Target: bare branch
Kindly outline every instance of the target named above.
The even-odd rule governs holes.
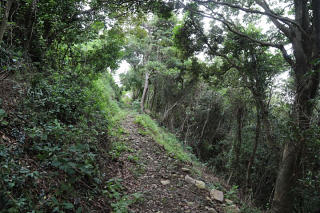
[[[220,5],[225,6],[243,11],[249,13],[264,15],[268,16],[271,20],[286,36],[290,34],[288,34],[283,31],[287,31],[290,30],[278,21],[280,21],[288,25],[289,26],[296,26],[304,35],[308,35],[302,27],[295,21],[289,18],[278,15],[273,12],[266,3],[265,1],[262,2],[259,0],[254,1],[266,11],[255,10],[257,9],[255,9],[245,8],[241,6],[232,4],[231,3],[223,2],[215,0],[209,0],[205,1],[197,0],[193,0],[196,2],[204,6],[204,4],[210,3],[214,3]],[[275,21],[277,22],[275,24],[274,20]]]
[[[221,22],[225,26],[232,32],[236,34],[254,42],[258,43],[263,46],[267,46],[272,47],[279,48],[285,44],[277,44],[265,41],[258,40],[254,38],[250,37],[250,36],[235,29],[235,24],[226,20],[222,14],[215,12],[212,11],[213,14],[207,14],[202,11],[195,10],[191,9],[192,12],[194,12],[194,13],[202,16],[208,18]],[[182,3],[181,4],[183,8],[185,8],[187,7]],[[218,17],[220,18],[216,17],[216,16],[220,16]],[[189,9],[190,11],[190,8],[188,8]],[[213,15],[217,15],[215,16]]]
[[[281,30],[290,40],[292,37],[292,33],[290,29],[290,28],[287,27],[279,22],[278,19],[275,18],[270,16],[269,19],[270,17],[270,19],[279,30]],[[270,12],[268,13],[274,14],[264,0],[262,1],[256,0],[257,4],[261,6],[264,10]],[[302,31],[304,31],[303,29]]]
[[[289,55],[285,49],[283,45],[281,45],[278,49],[281,51],[284,58],[287,62],[292,68],[295,66],[295,63]]]
[[[250,36],[235,29],[231,26],[233,24],[229,22],[220,18],[218,18],[214,17],[212,18],[222,23],[232,32],[236,34],[249,40],[259,44],[263,46],[267,46],[272,47],[279,48],[284,45],[282,44],[277,44],[265,41],[263,41],[250,37]]]
[[[236,34],[253,42],[260,44],[261,46],[272,47],[279,49],[287,63],[292,67],[294,67],[295,63],[287,52],[284,47],[285,43],[273,43],[265,41],[263,41],[253,38],[246,34],[236,29],[236,25],[233,23],[226,20],[222,14],[212,11],[213,15],[209,15],[201,11],[193,10],[191,11],[195,13],[203,16],[220,22],[229,29],[232,33]],[[225,56],[216,51],[214,51],[206,39],[206,44],[210,50],[216,52],[216,56],[217,55],[226,59],[231,64],[237,69],[236,65]],[[201,29],[197,28],[203,35],[204,37],[204,34]],[[217,17],[215,16],[219,16],[219,18]]]

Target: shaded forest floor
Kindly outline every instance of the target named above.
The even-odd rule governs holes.
[[[175,158],[172,154],[168,154],[163,146],[154,141],[150,135],[146,134],[143,127],[135,122],[133,115],[128,115],[121,123],[123,129],[121,138],[114,149],[114,159],[111,164],[109,174],[111,173],[113,178],[113,183],[108,184],[116,188],[121,185],[121,189],[127,196],[123,199],[113,197],[116,201],[112,204],[115,212],[123,212],[128,210],[128,212],[154,212],[158,213],[177,212],[239,212],[238,208],[229,199],[227,203],[214,200],[210,193],[210,186],[221,185],[218,178],[214,177],[205,167],[188,162],[184,162]],[[189,181],[189,177],[206,183],[206,188],[199,186]],[[120,210],[125,206],[126,210]]]

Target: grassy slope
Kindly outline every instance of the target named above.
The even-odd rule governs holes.
[[[76,79],[70,81],[68,75],[53,74],[44,78],[36,77],[42,81],[30,82],[31,86],[24,90],[29,92],[16,98],[21,105],[10,111],[6,104],[10,102],[9,98],[0,96],[4,103],[0,108],[4,108],[6,114],[1,124],[0,139],[0,212],[64,212],[68,211],[77,212],[108,211],[110,197],[105,191],[105,183],[108,178],[104,171],[109,158],[108,150],[110,137],[117,124],[116,120],[122,113],[115,100],[114,93],[110,85],[111,77],[106,75],[102,75],[90,84],[84,87],[80,87]],[[25,86],[25,80],[21,84],[16,80],[15,84],[5,89],[15,95],[15,89]],[[20,84],[18,88],[16,84]]]
[[[145,132],[141,132],[149,135],[158,143],[164,146],[164,147],[169,155],[173,155],[176,158],[182,161],[187,162],[196,162],[196,159],[194,155],[193,155],[185,149],[180,141],[172,134],[167,131],[167,130],[160,127],[158,125],[155,121],[150,118],[151,117],[145,114],[141,115],[137,115],[135,121],[135,122],[143,127]]]

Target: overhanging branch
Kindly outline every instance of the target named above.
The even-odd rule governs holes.
[[[285,43],[275,43],[264,41],[259,40],[252,37],[236,29],[235,28],[235,24],[226,20],[222,14],[215,12],[211,10],[212,14],[207,14],[201,11],[196,10],[192,10],[192,12],[193,12],[204,17],[205,17],[218,21],[228,28],[228,30],[237,35],[247,39],[251,41],[261,45],[261,46],[272,47],[279,49],[287,63],[292,67],[294,67],[295,63],[287,52],[284,47]],[[206,41],[206,45],[207,45],[210,50],[211,48],[210,44]],[[183,4],[182,4],[185,9],[187,7]],[[200,32],[204,35],[203,31]],[[220,55],[218,55],[222,57],[224,56]],[[218,54],[218,52],[215,53]]]
[[[214,0],[200,1],[202,0],[193,0],[196,2],[203,6],[204,6],[209,3],[213,3],[219,5],[225,6],[243,11],[248,13],[257,14],[268,16],[275,25],[288,37],[289,35],[289,28],[280,23],[280,21],[284,23],[290,27],[291,26],[296,26],[304,35],[308,35],[304,29],[295,21],[289,18],[281,16],[276,14],[272,11],[264,0],[255,0],[255,1],[258,5],[264,9],[264,11],[242,7],[243,6],[233,4],[231,3]]]

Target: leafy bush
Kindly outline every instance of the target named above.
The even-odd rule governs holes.
[[[17,126],[15,137],[10,137],[5,141],[0,141],[0,186],[0,210],[6,210],[10,212],[48,211],[53,212],[71,211],[86,212],[96,208],[92,197],[101,198],[102,206],[108,206],[106,197],[102,194],[102,184],[107,177],[102,172],[104,164],[99,163],[104,161],[107,156],[109,146],[108,131],[112,125],[112,117],[118,112],[118,106],[112,98],[112,89],[110,85],[111,77],[107,75],[96,75],[95,79],[85,78],[80,73],[64,72],[53,72],[49,75],[36,74],[31,83],[23,104],[20,108],[21,119],[9,124]],[[18,138],[19,134],[26,136]]]

